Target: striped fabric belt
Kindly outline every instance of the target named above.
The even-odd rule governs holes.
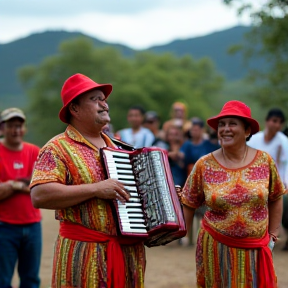
[[[121,288],[125,288],[125,267],[124,256],[120,245],[134,245],[142,242],[140,239],[127,237],[114,236],[110,235],[97,231],[87,228],[81,225],[66,221],[60,223],[60,229],[59,234],[64,238],[83,242],[108,243],[107,250],[107,282],[108,288],[114,287]]]
[[[204,230],[208,232],[215,240],[229,247],[237,248],[250,249],[258,249],[257,270],[257,278],[258,288],[277,288],[277,280],[274,269],[272,257],[272,253],[268,245],[270,238],[267,230],[263,237],[258,239],[252,238],[235,238],[231,237],[221,234],[210,227],[204,217],[202,221],[202,226]]]

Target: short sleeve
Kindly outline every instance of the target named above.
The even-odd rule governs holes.
[[[203,203],[205,199],[203,185],[203,171],[204,165],[202,159],[201,159],[197,161],[188,177],[183,189],[182,203],[192,208],[196,208],[200,207]]]
[[[271,156],[269,156],[270,175],[269,190],[269,195],[268,197],[269,201],[273,201],[272,202],[276,200],[286,192],[284,185],[280,177],[275,163]]]
[[[67,168],[57,148],[51,143],[45,146],[41,149],[37,160],[35,164],[31,182],[30,187],[31,188],[36,185],[41,184],[52,182],[63,183],[61,184],[66,184],[67,180]]]

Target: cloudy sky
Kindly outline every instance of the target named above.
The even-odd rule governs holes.
[[[79,31],[103,41],[107,42],[124,44],[136,49],[143,49],[155,45],[165,44],[177,39],[185,39],[208,34],[238,25],[249,25],[249,18],[238,18],[235,8],[227,7],[222,0],[80,0],[0,0],[0,43],[6,43],[24,37],[32,33],[53,30]]]

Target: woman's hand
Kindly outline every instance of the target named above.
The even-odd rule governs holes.
[[[268,246],[272,253],[275,243],[275,242],[272,236],[270,236],[270,242],[269,240]]]

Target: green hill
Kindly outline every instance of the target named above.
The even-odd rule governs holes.
[[[239,26],[233,28],[210,34],[205,36],[182,40],[176,40],[166,45],[151,47],[149,50],[157,53],[172,52],[179,56],[190,55],[197,59],[204,57],[210,57],[214,62],[216,67],[224,76],[228,80],[238,80],[243,78],[247,75],[249,68],[261,68],[266,66],[262,58],[253,58],[249,63],[249,67],[247,67],[242,54],[238,53],[234,55],[228,53],[229,48],[234,45],[245,45],[245,39],[244,35],[250,31],[251,27]]]
[[[81,33],[60,31],[46,31],[48,32],[39,33],[5,44],[0,44],[0,99],[4,96],[8,95],[21,94],[22,90],[19,82],[17,78],[17,69],[29,64],[38,64],[46,57],[56,54],[60,43],[64,41],[82,36],[92,39],[96,47],[102,47],[110,45],[95,38],[92,38]],[[134,51],[126,46],[115,44],[111,45],[123,52],[123,55],[130,55]]]
[[[111,46],[119,49],[124,56],[130,56],[137,51],[123,45],[107,43],[80,33],[75,32],[55,31],[46,31],[48,32],[39,33],[5,44],[0,44],[0,108],[14,105],[23,106],[26,100],[17,77],[17,71],[19,68],[29,64],[38,64],[46,57],[56,54],[59,44],[63,41],[75,38],[81,36],[91,38],[97,47]],[[156,53],[170,52],[176,55],[181,56],[188,54],[197,59],[203,57],[208,57],[213,60],[218,71],[222,73],[229,81],[238,81],[247,75],[248,69],[243,63],[243,58],[241,54],[231,55],[227,53],[228,48],[232,45],[243,43],[243,35],[251,29],[248,27],[238,26],[233,28],[210,34],[202,37],[198,37],[184,40],[176,40],[165,45],[151,47],[146,51],[152,51]],[[264,60],[254,59],[251,62],[251,67],[265,67]]]

